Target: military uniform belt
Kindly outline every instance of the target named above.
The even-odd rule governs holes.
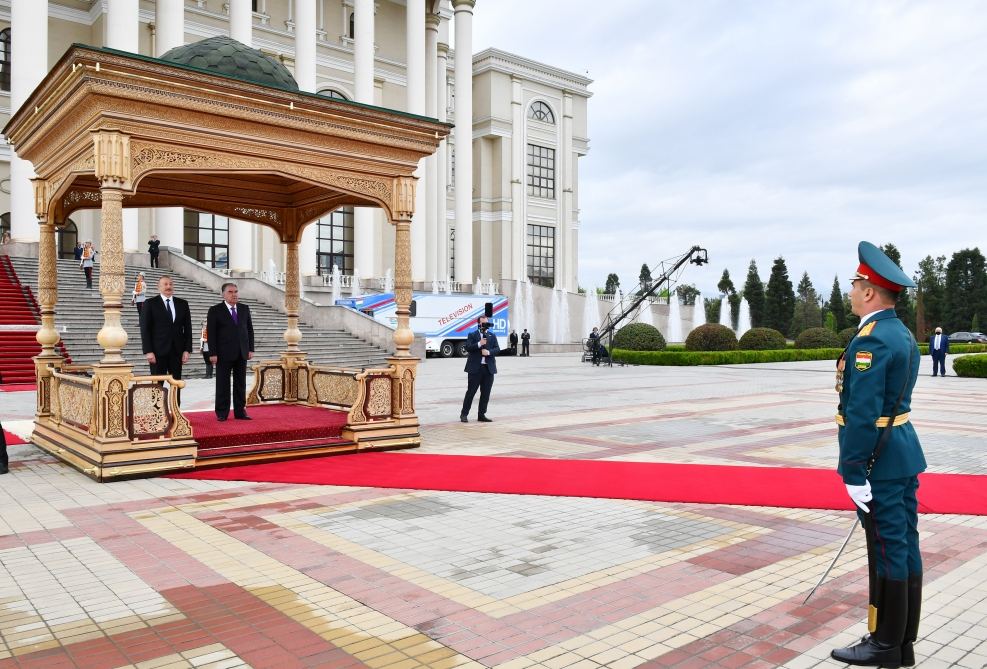
[[[903,413],[895,417],[892,424],[890,417],[880,417],[875,422],[875,426],[879,428],[883,428],[891,424],[894,426],[900,426],[910,421],[910,413]],[[835,417],[836,423],[841,426],[845,426],[845,420],[843,414],[837,414]]]

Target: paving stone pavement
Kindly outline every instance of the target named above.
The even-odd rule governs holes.
[[[827,656],[831,648],[851,643],[865,631],[866,562],[862,534],[857,534],[825,584],[807,605],[801,604],[851,526],[850,512],[535,496],[160,479],[97,484],[28,445],[11,447],[11,474],[0,478],[0,668],[304,667],[397,669],[469,667],[534,668],[726,667],[840,667]],[[693,368],[591,367],[568,354],[501,359],[490,406],[491,424],[458,422],[465,381],[461,360],[428,360],[421,368],[418,397],[425,453],[786,467],[833,468],[836,458],[832,362]],[[924,515],[919,519],[927,580],[917,666],[987,668],[987,516]],[[931,376],[930,362],[924,359],[911,413],[933,472],[987,474],[987,381]],[[33,393],[0,393],[0,418],[8,430],[27,434],[34,407]],[[213,389],[207,380],[192,380],[182,395],[186,410],[210,410]]]

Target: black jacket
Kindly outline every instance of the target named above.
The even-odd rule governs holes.
[[[171,298],[176,317],[173,322],[166,308],[164,298],[159,295],[145,300],[140,321],[143,354],[153,353],[157,356],[164,356],[174,352],[192,352],[192,330],[190,312],[188,302],[175,296]]]
[[[210,349],[210,355],[225,361],[248,360],[248,353],[254,352],[254,331],[249,307],[242,303],[236,304],[239,325],[234,323],[225,301],[210,307],[207,316],[207,339]]]
[[[159,255],[160,251],[160,240],[148,240],[148,251],[150,255]]]
[[[500,350],[496,336],[491,331],[482,337],[486,339],[486,344],[482,347],[478,344],[481,338],[481,334],[478,329],[473,331],[468,335],[465,347],[468,355],[464,371],[470,373],[481,372],[484,359],[491,374],[497,374],[496,356]],[[486,349],[490,352],[490,356],[482,356],[481,349]]]

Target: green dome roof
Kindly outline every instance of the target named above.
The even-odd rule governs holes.
[[[263,85],[290,91],[298,91],[298,85],[288,70],[276,59],[226,36],[218,36],[174,48],[163,54],[161,60],[189,66],[244,80]]]

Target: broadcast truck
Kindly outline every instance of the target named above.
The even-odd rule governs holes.
[[[465,345],[467,336],[476,326],[478,317],[484,314],[486,303],[492,304],[491,332],[498,337],[501,348],[506,349],[509,331],[508,308],[508,298],[503,295],[417,293],[413,294],[412,316],[409,324],[413,332],[424,337],[426,352],[437,354],[443,357],[466,356]],[[397,322],[395,293],[381,293],[338,299],[335,304],[361,311],[380,322],[396,328]]]

